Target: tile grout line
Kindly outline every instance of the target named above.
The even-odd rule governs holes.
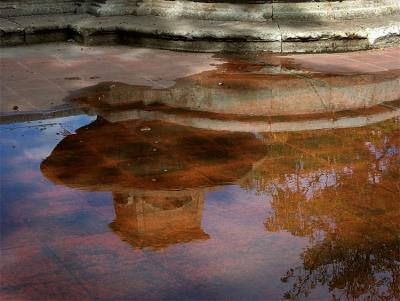
[[[92,300],[96,300],[96,298],[91,294],[90,290],[86,288],[83,283],[79,280],[72,271],[68,268],[67,267],[58,256],[54,250],[45,242],[42,242],[44,246],[52,255],[56,261],[58,265],[59,265],[67,271],[68,273],[75,281],[86,293]]]

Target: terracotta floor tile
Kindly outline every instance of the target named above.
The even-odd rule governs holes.
[[[1,235],[0,240],[1,238],[0,249],[10,249],[32,245],[37,245],[39,242],[34,232],[29,227],[24,224],[6,224],[2,223],[0,227],[1,227]]]
[[[108,223],[109,221],[102,216],[94,212],[86,210],[75,210],[72,212],[51,216],[38,218],[29,222],[29,225],[35,232],[40,241],[52,242],[53,241],[61,241],[69,237],[86,237],[95,234],[99,234],[108,232]]]
[[[39,89],[47,89],[49,86],[49,82],[37,76],[33,76],[30,78],[25,80],[20,80],[10,81],[6,83],[7,87],[12,89],[18,93],[22,90]]]
[[[51,281],[40,283],[30,284],[21,284],[14,286],[5,287],[1,288],[0,294],[1,300],[7,301],[26,300],[50,300],[77,301],[77,300],[82,301],[93,300],[91,296],[88,293],[80,284],[75,281],[71,280],[72,281],[57,281],[51,282]]]
[[[79,278],[80,281],[89,292],[93,296],[97,299],[106,300],[162,300],[166,295],[175,290],[179,282],[179,279],[175,279],[169,274],[163,271],[163,269],[157,264],[146,263],[140,266],[136,266],[132,268],[129,267],[122,270],[111,273],[88,278]]]
[[[129,244],[121,240],[116,234],[112,233],[110,228],[108,233],[90,235],[78,237],[71,237],[49,243],[50,247],[64,265],[78,277],[83,276],[88,277],[115,272],[122,270],[127,267],[132,268],[142,264],[146,259],[142,251],[133,249]]]
[[[6,287],[27,285],[44,283],[49,282],[70,281],[72,278],[68,271],[61,266],[52,252],[45,245],[38,243],[32,245],[9,249],[1,250],[1,280],[2,286]]]
[[[36,110],[44,110],[50,107],[63,104],[63,100],[68,94],[56,86],[52,86],[49,82],[46,87],[41,87],[21,90],[20,88],[17,92],[18,95],[26,99],[34,106]]]

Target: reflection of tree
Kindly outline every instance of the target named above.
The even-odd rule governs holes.
[[[358,191],[352,188],[349,184],[354,178],[350,177],[341,179],[336,186],[327,187],[311,200],[301,199],[298,192],[293,200],[288,193],[278,191],[273,204],[275,215],[266,222],[267,229],[271,231],[286,230],[295,235],[310,237],[310,245],[302,255],[303,266],[288,271],[282,281],[294,281],[293,287],[285,296],[289,299],[299,299],[303,296],[307,296],[317,284],[327,285],[332,292],[339,291],[347,298],[357,298],[361,296],[369,296],[374,300],[399,298],[400,258],[399,225],[396,221],[399,217],[399,206],[395,196],[390,193],[377,192],[376,184],[367,184]],[[361,176],[355,172],[356,177]]]
[[[343,130],[334,131],[329,139],[325,136],[326,141],[341,141],[331,149],[324,142],[315,149],[307,142],[308,137],[301,137],[294,141],[289,137],[286,142],[302,149],[305,154],[316,155],[325,167],[310,171],[299,167],[303,160],[299,154],[293,158],[291,172],[287,170],[271,180],[264,188],[273,194],[272,206],[273,214],[267,219],[265,226],[270,231],[287,231],[296,236],[308,237],[310,243],[301,256],[303,262],[302,266],[291,269],[282,278],[282,282],[291,283],[291,289],[284,294],[285,299],[298,300],[306,298],[318,286],[327,286],[332,295],[333,300],[362,299],[369,300],[400,300],[400,232],[399,147],[398,122],[394,121],[395,130],[385,131],[384,125],[379,129],[370,128],[360,129],[355,131]],[[314,136],[314,143],[318,143],[318,138]]]

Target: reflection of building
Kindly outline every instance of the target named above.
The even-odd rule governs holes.
[[[139,120],[111,123],[99,118],[91,124],[78,129],[75,135],[69,135],[63,139],[41,165],[42,172],[50,179],[55,182],[70,187],[93,191],[129,191],[133,189],[149,191],[182,190],[216,186],[233,183],[243,176],[253,168],[253,164],[265,157],[265,148],[262,141],[255,135],[251,133],[234,133],[221,131],[203,130],[157,121],[148,122]]]
[[[209,235],[204,232],[201,228],[201,220],[204,201],[204,196],[202,192],[181,192],[165,192],[143,195],[132,193],[113,193],[114,203],[116,218],[110,225],[113,231],[119,235],[121,239],[130,243],[135,247],[150,247],[155,249],[159,249],[173,244],[208,239]]]
[[[390,118],[399,113],[388,108],[399,106],[400,92],[400,73],[396,71],[389,71],[370,74],[335,74],[311,73],[304,76],[304,71],[285,69],[286,64],[290,66],[290,62],[282,60],[269,65],[264,62],[252,63],[243,60],[230,58],[224,64],[218,65],[215,69],[179,79],[173,86],[155,89],[151,87],[114,82],[106,82],[78,91],[71,96],[70,100],[83,106],[87,111],[101,116],[109,122],[117,122],[138,119],[166,121],[182,125],[208,129],[246,132],[269,132],[292,131],[361,126]]]
[[[208,235],[201,229],[201,218],[205,192],[217,186],[236,182],[253,168],[253,164],[263,158],[265,149],[262,141],[253,134],[247,133],[236,133],[202,130],[155,121],[150,122],[134,121],[110,123],[100,118],[91,124],[77,130],[76,134],[65,137],[41,164],[42,173],[52,181],[70,187],[93,191],[112,191],[116,217],[110,226],[115,233],[135,247],[163,248],[173,244],[208,239]]]

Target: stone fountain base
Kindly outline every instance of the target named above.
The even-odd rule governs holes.
[[[124,0],[90,1],[73,2],[69,1],[57,1],[34,0],[30,1],[5,1],[0,4],[0,14],[1,46],[59,41],[74,39],[86,45],[113,44],[126,44],[167,49],[204,52],[227,51],[231,52],[250,51],[289,52],[324,52],[349,51],[396,46],[400,44],[400,0],[382,0],[309,1],[258,1],[254,2],[212,1],[177,1],[155,0],[133,1]]]

